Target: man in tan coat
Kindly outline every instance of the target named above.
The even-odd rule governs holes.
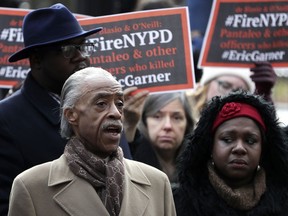
[[[8,215],[13,216],[52,216],[62,215],[79,216],[99,215],[104,216],[145,216],[159,216],[163,215],[171,216],[176,215],[171,189],[167,176],[159,170],[144,164],[123,158],[123,154],[119,144],[122,128],[122,117],[124,102],[121,86],[110,73],[100,68],[89,67],[81,70],[70,76],[63,86],[61,97],[61,135],[68,139],[63,155],[57,160],[36,166],[23,172],[15,178],[12,188]]]

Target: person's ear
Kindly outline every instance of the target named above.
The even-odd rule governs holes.
[[[64,115],[68,122],[72,125],[77,125],[78,121],[78,113],[72,108],[73,109],[69,108],[64,110]]]

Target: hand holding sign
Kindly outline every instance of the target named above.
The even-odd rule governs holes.
[[[125,133],[127,141],[130,142],[134,140],[134,138],[136,131],[138,123],[139,122],[142,115],[143,108],[145,101],[149,94],[149,91],[145,90],[140,90],[136,88],[138,87],[132,87],[124,90],[124,96],[125,100],[124,107],[124,112],[125,120],[123,123]]]
[[[255,62],[255,67],[253,67],[250,69],[253,73],[254,72],[251,76],[252,81],[254,81],[256,88],[256,93],[260,95],[264,95],[265,99],[272,102],[271,95],[271,91],[273,87],[275,84],[277,76],[276,75],[271,63],[267,62]]]

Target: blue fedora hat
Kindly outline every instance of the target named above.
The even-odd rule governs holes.
[[[58,3],[48,8],[43,8],[35,10],[31,12],[24,17],[22,30],[23,30],[24,45],[23,49],[13,54],[8,58],[9,62],[15,62],[24,58],[28,58],[32,48],[40,46],[63,41],[83,36],[85,37],[95,33],[101,30],[101,27],[87,31],[83,30],[77,20],[71,12],[62,4]]]

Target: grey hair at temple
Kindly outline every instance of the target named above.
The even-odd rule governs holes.
[[[69,108],[73,108],[74,106],[81,97],[87,88],[87,83],[92,81],[90,80],[93,79],[98,79],[100,75],[109,76],[113,77],[109,72],[101,68],[95,67],[88,67],[86,68],[78,71],[71,75],[66,81],[63,86],[61,94],[60,105],[60,117],[61,115],[60,132],[61,136],[68,139],[72,137],[74,133],[71,126],[65,117],[64,114],[65,109]]]

